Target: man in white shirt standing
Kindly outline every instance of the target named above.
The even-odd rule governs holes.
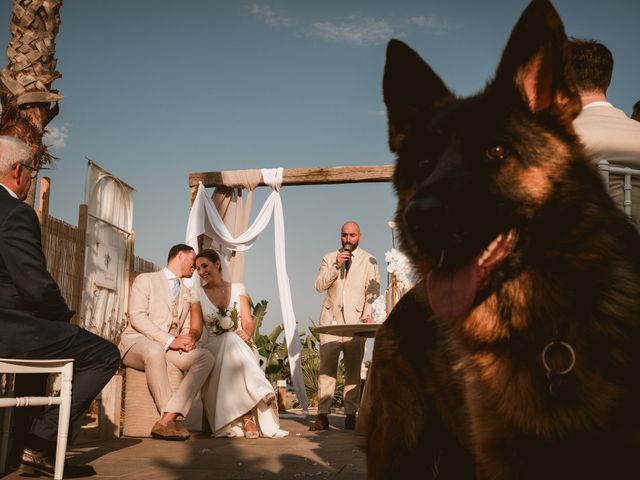
[[[189,245],[179,244],[170,248],[167,266],[162,271],[137,275],[132,287],[130,310],[130,322],[122,334],[119,347],[126,366],[145,371],[148,386],[161,416],[152,429],[151,434],[154,438],[169,440],[187,440],[191,434],[180,422],[188,413],[192,402],[206,380],[214,364],[214,358],[208,350],[195,347],[201,333],[190,328],[188,320],[191,306],[189,290],[183,285],[182,278],[190,278],[194,270],[195,252]],[[167,361],[186,374],[174,394],[171,389],[167,371]]]
[[[315,282],[315,288],[319,293],[326,292],[322,305],[319,325],[366,323],[371,321],[371,305],[379,294],[380,280],[376,258],[359,246],[361,234],[359,225],[352,220],[343,224],[340,235],[342,247],[324,255]],[[365,344],[365,339],[361,337],[343,337],[325,334],[320,334],[320,365],[318,379],[318,415],[310,430],[315,431],[329,430],[328,418],[335,390],[339,357],[343,354],[344,366],[344,382],[343,399],[345,415],[345,429],[354,430],[356,425],[356,416],[360,402],[360,374]]]
[[[640,169],[640,123],[631,119],[621,110],[614,107],[607,100],[607,94],[613,71],[613,56],[607,47],[600,43],[592,40],[572,39],[570,43],[571,49],[572,66],[575,73],[577,87],[581,97],[583,110],[574,121],[574,128],[585,146],[585,151],[589,158],[596,163],[601,160],[607,160],[611,165],[636,169]],[[636,223],[640,221],[640,178],[632,177],[632,216]],[[612,176],[610,180],[610,193],[616,203],[622,210],[624,199],[623,182],[622,177]]]

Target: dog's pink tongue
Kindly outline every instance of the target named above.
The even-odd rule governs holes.
[[[427,291],[431,307],[435,314],[442,317],[454,317],[466,315],[471,309],[478,287],[478,268],[477,263],[474,259],[470,264],[451,269],[437,268],[431,271],[427,278]]]

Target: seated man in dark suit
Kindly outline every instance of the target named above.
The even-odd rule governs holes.
[[[69,322],[75,312],[68,308],[57,284],[46,269],[46,262],[42,251],[40,227],[36,213],[24,201],[37,171],[33,166],[31,153],[26,144],[13,137],[0,135],[0,324],[3,332],[0,338],[0,357],[27,359],[74,358],[70,435],[78,432],[83,414],[95,397],[114,374],[120,363],[119,353],[115,345]],[[36,418],[26,439],[20,460],[23,467],[49,476],[53,475],[59,411],[57,406],[44,412]],[[68,478],[93,475],[96,471],[89,465],[80,466],[66,465],[64,475]]]

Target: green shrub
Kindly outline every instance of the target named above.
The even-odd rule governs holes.
[[[254,324],[254,330],[252,338],[264,362],[262,366],[269,381],[274,383],[278,380],[285,380],[291,386],[291,378],[286,340],[278,341],[284,330],[283,324],[279,324],[267,335],[260,334],[260,329],[267,311],[268,301],[262,300],[255,305],[249,298]],[[302,374],[310,406],[317,406],[318,376],[320,363],[319,352],[319,337],[312,327],[316,325],[312,321],[312,326],[307,334],[300,334]],[[341,359],[339,363],[335,391],[332,405],[338,407],[343,405],[344,377],[344,366]]]

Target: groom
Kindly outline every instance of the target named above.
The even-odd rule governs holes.
[[[201,333],[190,330],[185,334],[180,333],[188,324],[190,309],[189,291],[182,283],[181,279],[191,277],[194,269],[195,252],[189,245],[177,244],[170,249],[166,268],[159,272],[140,274],[135,280],[132,287],[130,310],[130,323],[123,332],[119,346],[125,366],[145,371],[148,386],[161,417],[152,428],[151,435],[155,438],[170,440],[187,440],[191,434],[180,422],[188,413],[192,402],[207,378],[214,364],[214,358],[208,350],[197,348],[195,344]],[[186,374],[175,393],[171,391],[167,370],[167,361]]]

